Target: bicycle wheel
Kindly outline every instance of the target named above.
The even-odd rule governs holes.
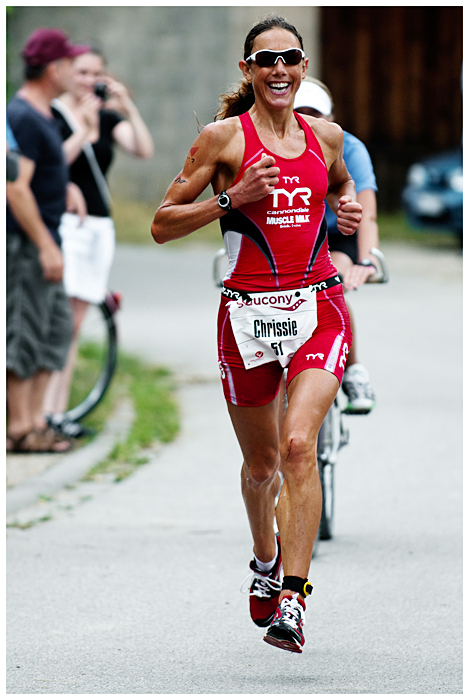
[[[339,409],[336,400],[328,412],[319,431],[317,449],[318,468],[322,492],[322,508],[321,519],[319,529],[319,538],[322,540],[328,540],[332,538],[333,513],[334,503],[334,473],[333,464],[331,458],[336,446],[337,438],[335,428],[335,421],[337,412]]]
[[[334,469],[332,464],[319,462],[319,473],[322,491],[322,509],[319,533],[320,540],[330,540],[333,535],[334,494]]]
[[[65,419],[71,421],[78,421],[92,411],[102,399],[110,383],[115,370],[117,358],[117,332],[114,315],[119,306],[119,295],[109,293],[100,305],[90,305],[81,329],[80,342],[73,378],[68,411],[65,414]]]

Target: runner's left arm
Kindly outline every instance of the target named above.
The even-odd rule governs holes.
[[[329,205],[337,217],[337,227],[339,231],[345,235],[349,235],[353,234],[360,224],[362,213],[362,206],[357,200],[354,182],[347,170],[342,155],[342,151],[340,151],[340,155],[332,164],[329,170],[329,186],[326,198]]]
[[[357,199],[354,182],[343,160],[343,132],[340,126],[324,119],[317,119],[310,117],[308,122],[320,143],[328,170],[328,188],[326,199],[330,207],[337,217],[337,229],[346,235],[351,235],[357,228],[361,219],[362,208]]]

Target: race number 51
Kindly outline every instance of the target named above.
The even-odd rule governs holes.
[[[271,343],[271,346],[277,356],[283,355],[282,342],[277,342],[279,343]]]

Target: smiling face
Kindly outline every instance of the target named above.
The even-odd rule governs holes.
[[[268,107],[279,110],[292,106],[295,94],[306,74],[308,59],[306,58],[296,65],[288,65],[280,58],[274,66],[268,67],[259,67],[254,60],[248,64],[244,60],[239,63],[246,79],[252,83],[257,103],[265,103]],[[264,49],[275,50],[284,50],[294,47],[302,48],[296,36],[284,28],[275,28],[264,32],[255,38],[251,53]]]
[[[79,98],[87,94],[92,94],[95,83],[99,81],[102,77],[104,68],[102,57],[92,53],[87,53],[76,58],[73,65],[73,86],[72,91],[75,97]]]

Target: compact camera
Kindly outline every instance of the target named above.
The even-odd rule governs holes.
[[[102,100],[105,101],[108,97],[108,88],[105,82],[99,82],[94,84],[94,94]]]

